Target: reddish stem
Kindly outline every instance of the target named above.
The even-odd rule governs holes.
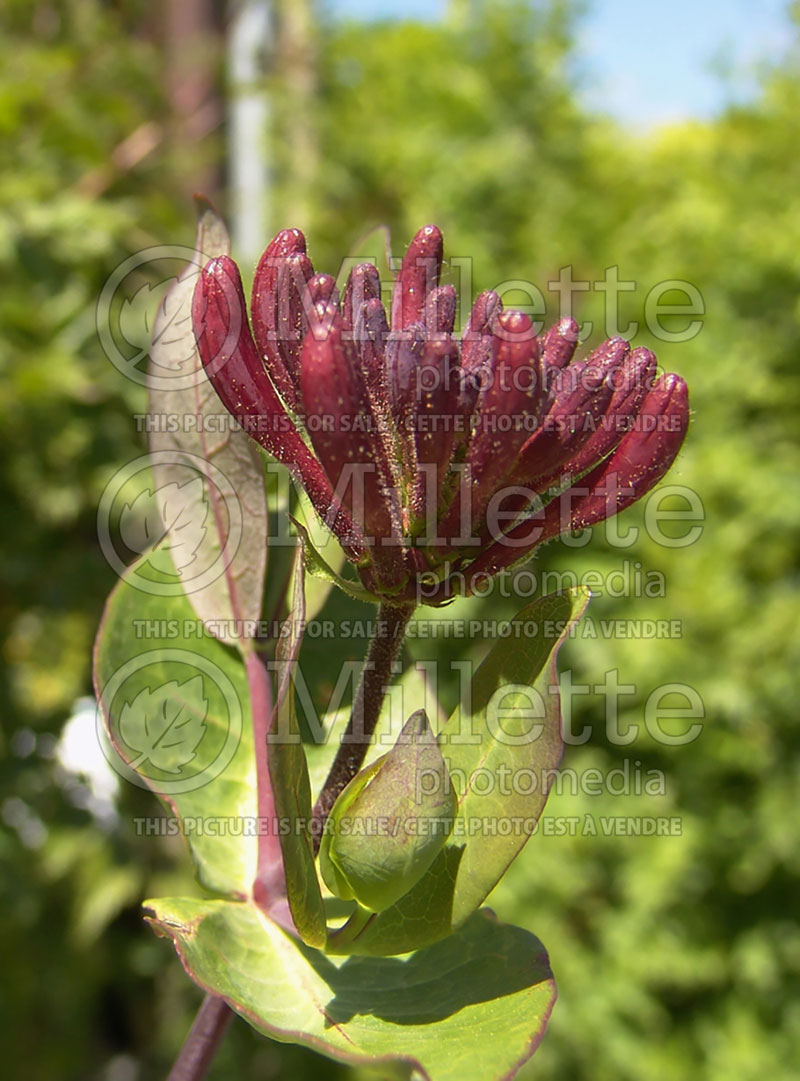
[[[415,609],[415,604],[391,605],[385,601],[379,608],[376,633],[371,642],[353,705],[351,716],[337,753],[313,812],[315,845],[318,847],[325,821],[338,796],[361,767],[381,710],[386,690],[392,676],[392,665],[402,646],[406,627]]]
[[[268,911],[285,899],[285,882],[283,860],[278,834],[275,827],[277,816],[272,785],[269,773],[269,746],[267,738],[273,715],[273,703],[269,672],[261,658],[252,650],[246,657],[246,667],[251,703],[257,790],[257,814],[259,820],[257,870],[253,888],[253,898],[264,911]]]
[[[193,1024],[181,1050],[168,1076],[167,1081],[201,1081],[205,1077],[233,1016],[231,1011],[224,1000],[208,993],[203,1001]]]

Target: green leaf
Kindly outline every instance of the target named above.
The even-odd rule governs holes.
[[[420,710],[413,714],[404,727],[394,747],[371,766],[360,772],[340,795],[332,809],[320,854],[323,877],[328,859],[335,873],[325,880],[334,893],[341,877],[349,888],[343,897],[353,897],[366,909],[375,912],[388,908],[413,887],[427,870],[445,843],[456,813],[456,797],[448,778],[447,768],[424,711]]]
[[[325,912],[317,875],[310,829],[312,802],[307,764],[296,718],[293,679],[302,638],[302,628],[305,622],[303,547],[299,545],[295,561],[293,598],[288,620],[289,634],[279,638],[276,649],[278,684],[274,731],[268,738],[268,761],[277,817],[290,827],[280,833],[287,897],[294,924],[303,941],[310,945],[323,946],[327,936]]]
[[[100,711],[113,749],[106,748],[112,764],[124,777],[157,793],[181,822],[201,884],[213,892],[236,897],[250,896],[257,864],[255,768],[248,687],[240,657],[208,634],[185,596],[154,597],[122,579],[108,599],[95,648],[94,677]],[[169,551],[157,550],[162,561],[169,562]]]
[[[210,257],[230,252],[230,242],[224,224],[209,203],[199,199],[195,262],[190,262],[165,296],[156,316],[148,377],[150,415],[160,422],[153,425],[149,440],[155,484],[155,497],[169,542],[173,565],[193,608],[214,634],[225,632],[227,641],[247,639],[260,616],[267,554],[267,512],[262,463],[255,443],[240,429],[234,426],[205,373],[196,348],[191,315],[192,298],[199,270]]]
[[[425,876],[395,906],[375,916],[365,926],[359,914],[331,937],[330,949],[373,956],[400,953],[434,942],[461,926],[490,893],[532,833],[543,808],[562,753],[561,720],[556,664],[557,651],[588,603],[589,591],[581,587],[538,599],[525,608],[513,619],[511,632],[494,646],[474,675],[468,700],[456,709],[439,734],[439,743],[458,796],[458,815],[451,836]],[[537,626],[536,636],[515,635],[514,625]]]
[[[536,1049],[544,1032],[557,993],[543,946],[530,932],[500,923],[486,910],[475,914],[454,936],[405,958],[332,958],[298,943],[249,904],[181,899],[147,901],[155,931],[170,937],[190,977],[204,989],[222,997],[259,1031],[283,1042],[301,1043],[342,1062],[374,1065],[391,1060],[405,1062],[429,1081],[500,1081],[511,1078]]]

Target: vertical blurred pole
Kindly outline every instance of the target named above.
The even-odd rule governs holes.
[[[311,223],[315,183],[319,157],[315,107],[318,90],[318,40],[316,6],[315,0],[277,0],[277,32],[276,69],[281,89],[285,122],[281,130],[283,155],[289,182],[282,200],[283,215],[286,221],[307,230]]]
[[[228,157],[233,251],[236,257],[246,262],[254,261],[264,248],[266,227],[269,217],[268,128],[270,117],[269,104],[264,83],[265,68],[272,37],[270,0],[242,0],[234,7],[228,41],[228,61],[230,92]]]

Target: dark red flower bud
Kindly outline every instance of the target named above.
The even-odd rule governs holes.
[[[296,432],[268,376],[251,337],[240,274],[235,263],[226,255],[210,261],[202,271],[195,288],[193,299],[193,322],[198,347],[207,375],[228,409],[232,411],[244,428],[251,429],[267,450],[280,460],[291,459],[302,441]],[[247,424],[248,418],[259,418],[267,422],[260,426]]]
[[[209,380],[226,408],[261,446],[299,476],[317,510],[324,515],[331,502],[332,490],[324,471],[297,431],[267,374],[250,332],[241,278],[236,264],[226,255],[209,261],[199,276],[193,296],[192,319],[199,353]]]
[[[353,323],[353,339],[360,354],[362,367],[368,387],[373,397],[379,398],[384,409],[388,412],[389,404],[389,396],[385,363],[385,357],[389,328],[385,310],[380,298],[371,298],[362,305]]]
[[[414,476],[410,497],[411,533],[416,536],[419,527],[433,538],[442,489],[449,469],[458,428],[460,384],[458,344],[451,338],[456,312],[456,293],[451,285],[435,287],[428,294],[425,307],[423,331],[426,339],[418,363],[414,366],[417,348],[413,343],[410,351],[400,341],[397,356],[401,367],[395,370],[401,382],[409,373],[414,382],[407,397],[402,388],[397,388],[400,417],[410,470]],[[418,340],[416,327],[414,342]]]
[[[395,548],[393,555],[401,551],[402,533],[400,514],[391,471],[388,464],[361,369],[353,354],[351,343],[344,341],[342,319],[338,309],[331,307],[320,322],[313,323],[304,341],[301,356],[301,389],[306,411],[306,425],[313,445],[337,497],[358,527],[375,539],[375,561],[381,561],[379,546]]]
[[[616,337],[607,340],[590,353],[587,359],[587,363],[598,365],[606,372],[616,368],[625,361],[630,353],[630,344],[625,338]]]
[[[296,403],[296,384],[287,368],[282,348],[283,334],[291,330],[296,314],[297,302],[289,295],[294,289],[301,298],[305,281],[313,272],[310,262],[293,261],[291,274],[283,274],[280,291],[278,287],[279,272],[291,256],[302,256],[305,260],[306,242],[301,230],[287,229],[277,233],[266,249],[256,269],[251,296],[251,310],[254,338],[260,354],[265,362],[270,375],[284,399],[294,407]],[[281,328],[279,324],[279,310],[284,316],[287,324]]]
[[[337,306],[339,299],[338,291],[334,277],[324,272],[318,272],[308,280],[307,289],[311,308],[316,308],[321,305],[327,307],[328,305]]]
[[[391,314],[391,327],[393,332],[401,331],[413,324],[422,322],[428,293],[438,285],[443,255],[443,241],[441,231],[434,225],[429,225],[419,230],[411,242],[402,262],[394,287]]]
[[[582,448],[563,467],[563,472],[576,478],[601,461],[617,447],[627,432],[632,429],[648,393],[652,387],[656,368],[656,356],[649,350],[641,348],[625,355],[622,363],[611,371],[607,377],[613,392],[607,411],[600,419],[597,430]]]
[[[577,362],[556,372],[550,390],[548,407],[539,430],[533,434],[522,448],[512,475],[514,483],[529,487],[535,491],[544,491],[566,464],[596,432],[600,418],[606,412],[613,394],[611,386],[594,367],[585,362]]]
[[[635,427],[625,435],[612,455],[545,508],[542,542],[565,531],[583,529],[622,511],[646,494],[664,475],[673,463],[685,437],[689,419],[688,392],[685,382],[673,373],[660,378],[648,393],[636,419]]]
[[[276,362],[273,377],[287,404],[294,409],[298,409],[299,387],[299,357],[302,340],[308,327],[309,299],[307,295],[307,284],[313,277],[313,265],[304,253],[294,253],[281,260],[277,268],[274,302],[275,306],[271,316],[274,320],[275,349],[282,364]],[[283,381],[283,372],[289,377]]]
[[[486,291],[477,297],[472,309],[462,338],[461,359],[461,410],[467,424],[475,409],[482,382],[487,378],[491,367],[493,351],[493,341],[492,330],[503,307],[500,297],[494,291]]]
[[[380,299],[381,293],[380,277],[377,269],[371,262],[355,265],[351,270],[346,283],[341,306],[344,330],[354,330],[355,325],[364,306],[369,300]],[[361,341],[360,337],[356,339],[357,343]]]
[[[387,316],[381,300],[377,297],[371,297],[361,304],[351,331],[343,330],[343,337],[350,335],[353,345],[351,353],[360,367],[383,448],[384,460],[388,462],[392,472],[393,485],[399,489],[403,482],[398,454],[398,439],[392,417],[385,363],[386,342],[389,334]]]
[[[503,309],[502,301],[495,291],[485,291],[476,298],[466,325],[462,339],[462,367],[466,375],[481,369],[490,361],[492,352],[492,331],[496,320]]]
[[[510,309],[499,314],[494,323],[491,368],[478,397],[462,480],[455,500],[442,526],[441,535],[447,537],[462,533],[468,517],[471,531],[477,527],[483,518],[488,504],[498,487],[512,471],[519,451],[529,438],[531,430],[538,428],[544,398],[538,341],[529,315]]]
[[[545,370],[564,368],[571,360],[576,350],[579,339],[579,328],[577,323],[571,316],[562,319],[540,337],[540,350]]]
[[[425,308],[424,319],[426,334],[427,338],[442,337],[447,337],[452,334],[454,327],[457,303],[456,293],[453,285],[444,285],[433,289],[428,295]]]
[[[417,383],[413,409],[406,420],[413,429],[413,466],[415,474],[411,496],[412,535],[417,536],[420,529],[432,538],[436,533],[443,488],[449,472],[455,441],[459,434],[460,406],[459,351],[456,341],[443,337],[438,340],[430,340],[424,344],[422,361],[416,373]]]
[[[421,324],[412,324],[405,328],[401,336],[391,333],[386,347],[385,358],[387,383],[392,413],[398,426],[402,431],[406,426],[404,418],[414,412],[414,404],[418,383],[417,369],[422,365],[425,342],[425,330]]]

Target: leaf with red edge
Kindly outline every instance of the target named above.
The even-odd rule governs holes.
[[[185,595],[161,597],[137,590],[134,577],[121,580],[108,598],[94,651],[94,677],[99,715],[111,744],[105,751],[115,769],[134,784],[150,788],[170,808],[187,841],[201,885],[215,893],[233,897],[249,897],[257,869],[257,839],[254,826],[258,814],[250,699],[241,657],[205,631]],[[136,629],[146,624],[151,633],[145,638]],[[165,549],[159,556],[168,565],[169,552]]]
[[[509,1081],[537,1049],[545,1030],[557,994],[546,952],[537,938],[525,930],[500,923],[486,910],[475,914],[459,932],[444,941],[405,958],[332,958],[297,942],[247,904],[174,898],[146,902],[155,932],[171,939],[187,972],[200,987],[221,997],[257,1030],[277,1040],[305,1045],[335,1060],[365,1066],[405,1065],[425,1081]]]

